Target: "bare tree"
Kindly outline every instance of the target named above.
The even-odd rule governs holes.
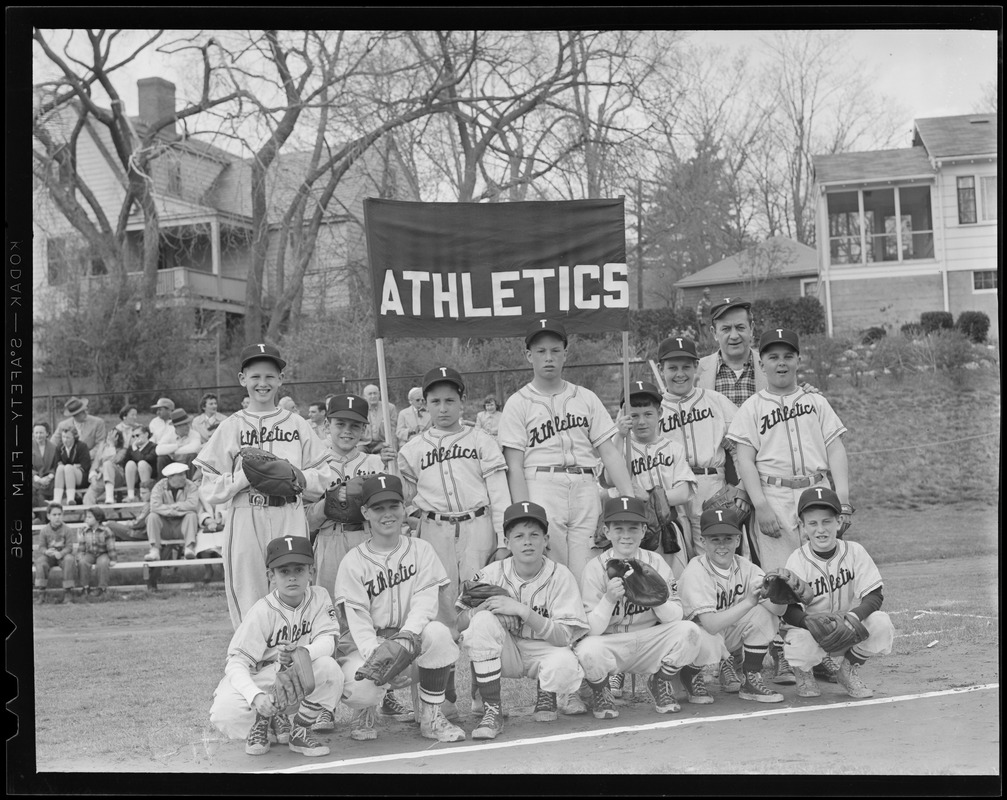
[[[975,113],[994,114],[998,113],[998,86],[996,80],[983,83],[981,87],[981,94],[974,106]]]

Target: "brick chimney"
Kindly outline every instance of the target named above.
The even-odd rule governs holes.
[[[165,79],[156,77],[137,80],[139,103],[139,117],[141,121],[149,125],[175,113],[176,93],[176,88],[175,84]],[[176,127],[174,121],[162,130],[162,133],[172,138],[176,137]]]

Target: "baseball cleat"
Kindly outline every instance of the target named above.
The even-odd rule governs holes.
[[[595,718],[600,719],[611,719],[619,717],[619,712],[615,707],[614,701],[606,679],[601,684],[597,685],[591,684],[590,687],[592,691],[592,712]]]
[[[826,655],[821,662],[813,667],[813,671],[815,678],[831,683],[838,683],[838,678],[837,676],[840,668],[830,656]]]
[[[844,658],[837,675],[838,681],[846,691],[849,696],[858,699],[862,699],[872,697],[874,693],[871,689],[864,684],[859,675],[860,664],[854,664]]]
[[[318,757],[330,754],[330,748],[314,738],[310,729],[300,725],[294,724],[289,735],[288,747],[292,751],[299,754],[311,757]]]
[[[432,704],[421,701],[420,706],[420,732],[423,737],[443,742],[451,742],[464,741],[466,737],[465,731],[448,721],[444,716],[441,710],[440,704]]]
[[[701,671],[695,673],[689,681],[685,682],[688,695],[688,702],[691,704],[712,704],[714,700],[707,687],[703,672]]]
[[[360,741],[373,740],[377,738],[377,733],[375,725],[375,706],[369,706],[355,711],[351,720],[351,726],[350,737],[355,740]]]
[[[289,742],[291,730],[291,722],[289,717],[285,714],[279,713],[270,718],[269,733],[269,738],[271,742],[275,742],[279,744],[286,744]]]
[[[270,748],[269,738],[270,718],[257,714],[246,739],[245,752],[250,755],[262,755],[268,752]]]
[[[612,697],[618,699],[623,697],[626,674],[621,672],[620,672],[618,673],[614,673],[609,676],[609,686]]]
[[[809,698],[822,696],[814,675],[812,671],[794,668],[794,671],[797,683],[797,696]]]
[[[400,722],[411,722],[414,718],[414,714],[412,710],[404,705],[397,697],[392,690],[388,690],[379,708],[379,713],[383,716],[389,717]]]
[[[655,705],[655,711],[662,714],[669,713],[676,713],[681,711],[681,707],[675,696],[671,680],[661,677],[656,673],[648,677],[648,688],[653,698]],[[697,679],[703,683],[702,673],[698,673]],[[692,697],[690,688],[690,699]]]
[[[733,658],[730,658],[721,660],[720,667],[720,683],[723,690],[727,693],[736,693],[741,689],[742,682],[736,671]]]
[[[472,739],[494,739],[503,731],[504,723],[500,704],[490,703],[485,703],[483,716],[477,727],[472,731]]]
[[[542,690],[538,685],[536,702],[533,713],[534,720],[540,722],[551,722],[558,720],[557,705],[557,697],[556,693]]]
[[[771,703],[782,702],[784,699],[783,695],[770,689],[766,685],[760,672],[745,672],[744,681],[739,691],[739,695],[740,699],[766,703]]]
[[[561,713],[565,715],[582,715],[587,713],[588,709],[577,693],[565,694],[558,695],[558,708]]]
[[[327,709],[322,709],[312,726],[313,731],[323,732],[332,731],[335,729],[334,713]]]

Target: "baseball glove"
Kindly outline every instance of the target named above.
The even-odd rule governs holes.
[[[852,524],[852,518],[855,511],[854,507],[849,504],[841,504],[841,513],[843,517],[843,521],[840,525],[839,529],[837,533],[837,538],[841,539]]]
[[[709,509],[732,509],[736,512],[739,526],[744,524],[748,521],[751,511],[751,501],[746,492],[739,486],[735,486],[728,483],[720,490],[703,502],[702,507],[703,512]],[[736,502],[739,498],[747,505],[745,510],[739,507]]]
[[[289,714],[295,713],[305,697],[313,692],[315,688],[315,681],[311,659],[306,647],[297,647],[290,654],[290,663],[280,668],[276,675],[273,686],[270,691],[274,704],[280,713]]]
[[[669,600],[670,592],[668,584],[655,569],[636,559],[613,559],[607,562],[606,571],[609,578],[617,577],[623,580],[627,602],[649,608],[661,605]]]
[[[361,509],[364,477],[357,476],[345,483],[329,488],[325,494],[323,511],[325,518],[341,523],[362,523],[364,519]]]
[[[259,448],[247,447],[238,451],[242,458],[242,469],[252,488],[265,495],[285,497],[289,500],[295,499],[305,488],[305,479],[302,472],[287,461]]]
[[[419,641],[416,635],[409,631],[401,630],[383,640],[355,673],[354,677],[356,681],[369,680],[380,686],[389,683],[412,663],[419,653]]]
[[[807,615],[804,620],[805,626],[826,653],[842,651],[868,638],[869,633],[860,620],[850,612],[832,612],[828,613],[815,613]]]
[[[807,604],[814,598],[813,588],[805,581],[786,568],[779,568],[769,571],[764,575],[761,592],[762,596],[777,604]]]
[[[669,504],[665,490],[661,487],[655,487],[648,492],[646,533],[641,543],[641,547],[648,550],[656,551],[660,550],[668,554],[674,554],[681,550],[678,535],[679,531],[676,521],[678,517],[677,510]]]
[[[459,597],[460,601],[469,609],[476,609],[489,598],[495,596],[509,596],[508,591],[503,587],[493,584],[471,580],[467,580],[462,583],[461,591]]]
[[[512,554],[508,548],[504,547],[497,547],[486,561],[486,565],[497,561],[501,561],[511,556]]]

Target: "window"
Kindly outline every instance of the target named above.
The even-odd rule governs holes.
[[[977,176],[961,176],[957,178],[958,216],[959,224],[974,224],[980,221],[996,221],[998,217],[998,177],[994,176],[979,176],[977,185]]]
[[[982,208],[982,219],[987,221],[992,220],[997,220],[997,202],[998,180],[997,176],[980,177]]]
[[[998,274],[996,270],[989,270],[987,271],[973,271],[973,278],[974,292],[979,292],[996,291],[998,287]]]
[[[929,186],[907,186],[901,187],[829,193],[827,199],[829,225],[830,263],[836,265],[902,261],[933,258],[933,230]]]
[[[972,176],[957,177],[958,214],[959,224],[969,224],[977,222],[976,209],[975,180]]]
[[[801,297],[812,297],[819,298],[820,282],[818,278],[801,279]]]

